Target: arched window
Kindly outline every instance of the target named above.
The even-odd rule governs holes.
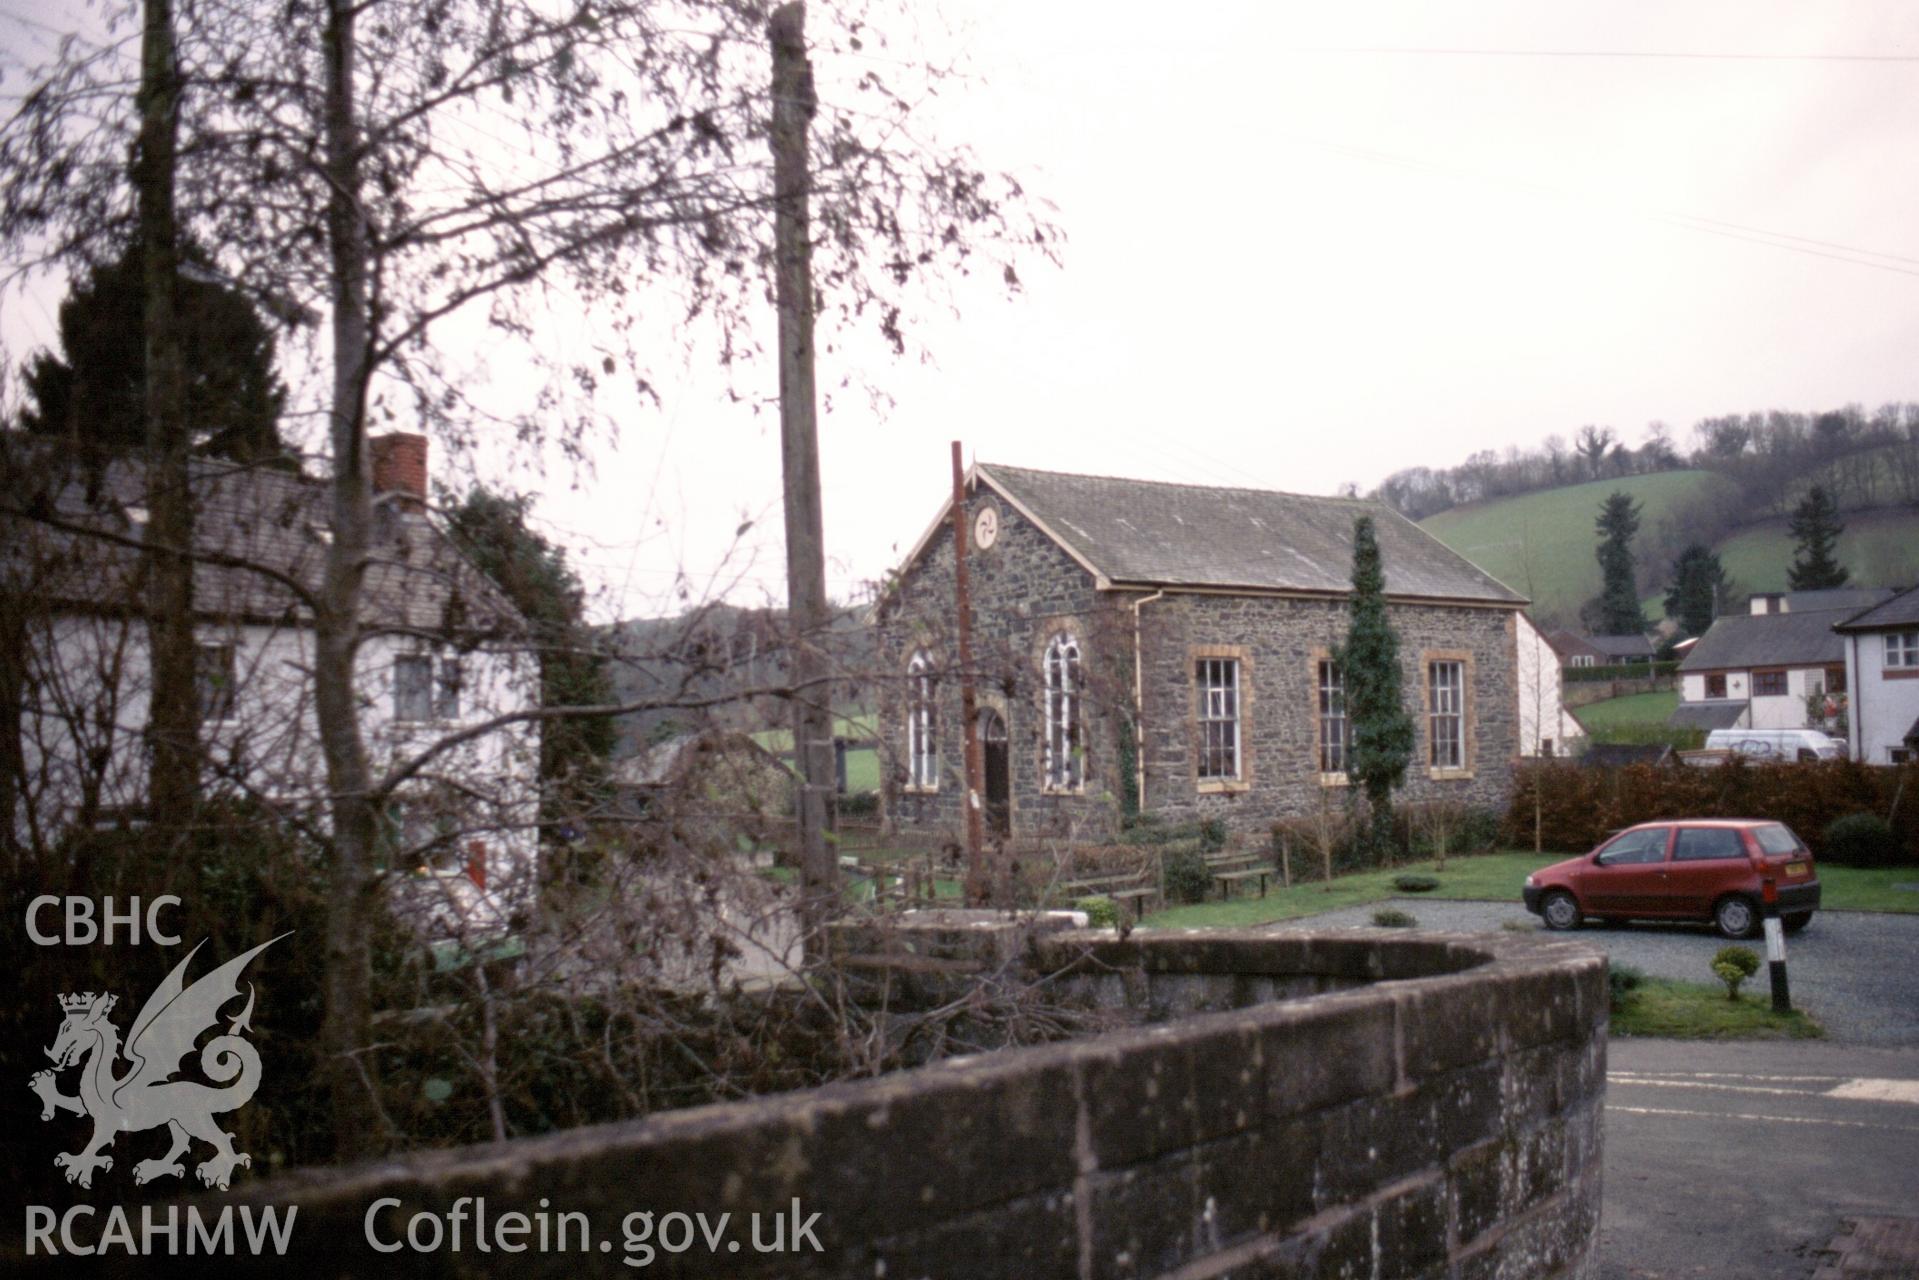
[[[938,768],[936,740],[935,676],[931,656],[924,651],[917,651],[908,663],[909,690],[907,732],[907,751],[910,785],[915,788],[930,790],[937,786]]]
[[[1045,700],[1045,724],[1044,783],[1048,790],[1078,790],[1083,784],[1082,719],[1083,682],[1078,641],[1071,634],[1062,632],[1053,636],[1046,649],[1044,661]]]

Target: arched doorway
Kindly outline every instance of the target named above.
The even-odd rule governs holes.
[[[1003,717],[990,707],[980,711],[980,733],[983,757],[985,822],[988,833],[1005,838],[1010,832],[1010,766],[1007,728]]]

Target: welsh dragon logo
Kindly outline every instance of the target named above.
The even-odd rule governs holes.
[[[250,983],[245,1007],[200,1052],[200,1069],[215,1085],[172,1079],[200,1036],[219,1021],[219,1010],[241,994],[236,981],[248,963],[280,937],[247,951],[187,986],[183,974],[203,943],[195,946],[150,996],[135,1019],[122,1048],[119,1030],[107,1019],[118,998],[109,994],[70,994],[60,997],[65,1018],[48,1055],[56,1066],[33,1075],[29,1086],[43,1101],[43,1121],[63,1110],[92,1117],[95,1127],[91,1140],[79,1151],[55,1156],[68,1181],[90,1188],[95,1170],[111,1170],[113,1158],[105,1153],[120,1133],[166,1126],[172,1145],[162,1157],[140,1161],[133,1169],[136,1184],[185,1173],[180,1158],[196,1137],[216,1150],[196,1168],[197,1178],[208,1187],[228,1188],[235,1167],[250,1165],[250,1155],[234,1151],[233,1138],[214,1123],[214,1114],[237,1110],[255,1095],[262,1071],[258,1051],[239,1033],[249,1030],[254,1001]],[[80,1064],[78,1095],[70,1096],[57,1092],[56,1073]]]

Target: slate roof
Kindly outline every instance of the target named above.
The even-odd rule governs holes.
[[[1612,635],[1592,635],[1577,637],[1600,654],[1618,658],[1640,658],[1651,659],[1656,651],[1651,639],[1643,633]]]
[[[1919,626],[1919,586],[1884,601],[1873,608],[1849,617],[1838,625],[1840,630],[1851,632]]]
[[[1706,730],[1734,728],[1749,706],[1745,700],[1711,700],[1680,703],[1668,717],[1668,724],[1678,727],[1692,727]]]
[[[1838,665],[1844,662],[1843,643],[1832,627],[1849,616],[1846,610],[1828,611],[1726,616],[1718,617],[1679,666],[1682,672],[1750,669],[1756,667],[1801,667]]]
[[[42,598],[70,608],[121,609],[138,599],[139,547],[142,535],[146,498],[143,468],[124,459],[91,464],[42,443],[15,441],[6,448],[0,514],[9,547],[4,572]],[[322,581],[330,534],[330,491],[324,482],[281,471],[198,460],[192,466],[196,553],[239,563],[195,563],[194,607],[201,616],[259,623],[309,623],[311,611],[284,578],[316,592]],[[469,637],[518,631],[525,621],[496,585],[426,516],[402,515],[377,502],[373,544],[362,593],[362,624],[369,627]],[[54,524],[9,513],[49,512]],[[92,537],[76,530],[83,527],[109,536]]]
[[[1350,590],[1353,522],[1360,515],[1374,516],[1390,596],[1520,606],[1526,599],[1491,577],[1413,523],[1380,504],[1362,500],[1058,473],[979,463],[975,475],[1035,519],[1111,585],[1198,586],[1348,594]]]

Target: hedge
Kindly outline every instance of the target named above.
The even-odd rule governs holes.
[[[1892,768],[1842,761],[1795,763],[1751,763],[1738,756],[1713,767],[1634,765],[1605,768],[1528,761],[1516,767],[1512,802],[1505,819],[1503,837],[1515,848],[1533,848],[1536,820],[1542,849],[1579,853],[1595,846],[1613,831],[1645,821],[1691,817],[1745,817],[1783,821],[1820,856],[1828,827],[1838,818],[1864,811],[1888,820],[1908,864],[1919,864],[1919,764]]]
[[[1679,661],[1656,661],[1649,663],[1639,663],[1590,666],[1569,666],[1562,668],[1564,681],[1571,683],[1595,682],[1670,676],[1678,671]]]

